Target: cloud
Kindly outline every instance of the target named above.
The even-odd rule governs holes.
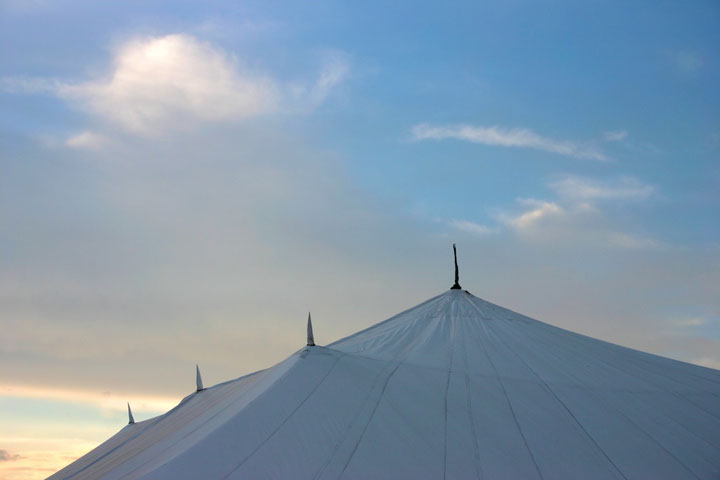
[[[72,148],[87,149],[97,149],[107,144],[109,140],[106,136],[90,131],[83,131],[66,139],[65,145]]]
[[[514,217],[507,217],[506,222],[518,229],[524,230],[533,226],[543,219],[550,217],[560,217],[566,214],[565,210],[555,203],[542,201],[533,199],[518,199],[518,203],[531,207],[530,209]]]
[[[628,132],[624,130],[617,131],[609,131],[604,133],[603,136],[605,140],[611,142],[615,142],[620,141],[624,139],[628,136]]]
[[[481,225],[467,220],[453,219],[445,222],[451,228],[478,236],[507,233],[536,244],[561,244],[593,249],[654,250],[667,248],[663,243],[646,235],[625,231],[609,213],[596,203],[611,200],[617,202],[644,199],[655,193],[654,187],[632,177],[624,176],[608,180],[603,180],[573,175],[563,175],[546,184],[556,195],[555,199],[517,198],[512,206],[496,210],[492,216],[497,225]]]
[[[24,457],[18,454],[12,454],[7,451],[8,450],[0,449],[0,462],[16,461]]]
[[[495,232],[498,230],[493,228],[470,221],[466,220],[453,219],[447,222],[450,227],[463,232],[478,236],[484,236]]]
[[[581,159],[589,159],[601,161],[610,161],[609,157],[591,145],[570,141],[561,141],[542,136],[528,129],[520,128],[507,128],[496,126],[450,125],[442,126],[436,126],[425,124],[419,124],[412,127],[412,137],[416,140],[432,140],[454,139],[494,146],[525,148],[540,150]]]
[[[548,187],[563,198],[577,200],[591,200],[644,199],[652,195],[655,191],[655,187],[642,182],[640,180],[627,176],[623,176],[613,180],[605,181],[573,175],[566,175],[561,178],[550,182]]]
[[[340,51],[330,55],[314,81],[308,85],[286,85],[271,75],[248,67],[236,57],[218,47],[186,34],[172,34],[163,36],[135,38],[122,44],[113,54],[110,68],[106,75],[84,82],[65,82],[55,79],[7,77],[0,80],[0,87],[5,92],[19,94],[53,94],[105,121],[135,134],[150,135],[176,130],[206,122],[234,122],[265,115],[308,111],[318,107],[347,76],[350,69],[348,59]],[[66,140],[67,147],[96,148],[102,143],[97,133],[85,132]]]
[[[263,75],[242,67],[237,60],[221,50],[187,35],[174,34],[165,36],[137,39],[126,43],[114,54],[112,70],[107,78],[79,84],[62,86],[59,90],[61,96],[80,103],[86,109],[131,131],[140,132],[156,131],[194,119],[205,121],[237,120],[270,112],[276,108],[278,93],[274,81]]]
[[[315,107],[323,103],[331,92],[346,78],[349,72],[349,63],[344,55],[337,53],[332,55],[330,59],[324,67],[315,83],[310,90],[308,96],[308,100],[311,107]]]
[[[660,249],[664,246],[657,240],[644,236],[618,230],[602,211],[590,203],[573,201],[561,203],[536,199],[518,198],[515,203],[521,208],[511,212],[503,211],[496,215],[497,220],[522,239],[538,244],[566,244],[584,248],[639,249]]]

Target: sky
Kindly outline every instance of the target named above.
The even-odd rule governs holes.
[[[482,298],[562,328],[656,354],[720,370],[720,4],[714,1],[575,1],[365,2],[0,0],[0,425],[0,476],[9,479],[44,478],[124,427],[128,401],[138,421],[162,413],[193,391],[197,363],[208,386],[271,366],[304,346],[306,313],[312,310],[316,343],[325,345],[449,289],[453,282],[452,243],[458,243],[461,286]]]

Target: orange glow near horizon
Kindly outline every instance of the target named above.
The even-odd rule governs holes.
[[[19,412],[22,408],[38,402],[47,409],[47,417],[32,419],[20,414],[0,419],[0,477],[4,480],[27,480],[44,479],[94,448],[121,429],[126,423],[126,401],[130,402],[137,420],[142,420],[155,416],[169,410],[179,402],[179,398],[102,393],[79,390],[48,388],[34,386],[5,384],[0,387],[0,401],[11,406],[10,411]]]

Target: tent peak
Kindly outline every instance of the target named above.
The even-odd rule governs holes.
[[[452,287],[451,286],[451,290],[459,290],[462,288],[459,283],[459,274],[457,258],[456,244],[453,244],[454,261],[455,267],[455,281]]]
[[[307,328],[307,346],[315,346],[313,331],[312,327],[311,316],[310,312],[308,313]]]
[[[127,402],[128,418],[128,424],[134,424],[135,422],[131,409],[129,402]]]
[[[198,392],[204,390],[204,389],[201,376],[199,369],[199,367],[196,363],[196,391]]]

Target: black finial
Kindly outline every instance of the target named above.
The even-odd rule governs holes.
[[[459,273],[457,259],[456,245],[454,243],[453,245],[454,260],[455,266],[455,282],[451,289],[461,289],[461,287],[459,283]]]

